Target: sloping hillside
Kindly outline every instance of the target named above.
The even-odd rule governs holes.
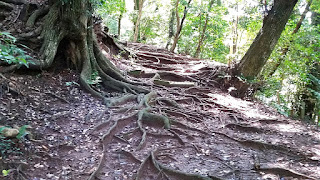
[[[108,100],[102,101],[83,91],[78,83],[78,76],[76,72],[64,69],[52,69],[47,71],[27,73],[21,72],[6,74],[1,79],[2,90],[0,100],[0,117],[2,125],[13,126],[31,125],[31,135],[21,141],[15,141],[15,145],[22,149],[24,155],[12,154],[2,160],[2,169],[11,169],[7,179],[115,179],[119,180],[130,179],[153,180],[168,179],[172,180],[223,179],[320,179],[320,133],[318,129],[284,117],[259,102],[235,98],[223,90],[228,87],[221,87],[228,78],[221,75],[221,69],[227,69],[224,65],[170,53],[162,49],[141,44],[128,44],[132,55],[126,59],[105,53],[119,68],[127,72],[127,77],[134,81],[142,82],[142,86],[149,87],[152,91],[148,94],[119,93],[108,91]],[[99,77],[94,77],[92,83],[99,82]],[[97,90],[103,88],[96,84]]]

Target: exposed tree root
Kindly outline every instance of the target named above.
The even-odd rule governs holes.
[[[88,179],[89,180],[94,180],[97,174],[101,169],[101,168],[103,165],[105,159],[106,147],[105,149],[106,144],[108,144],[111,140],[114,135],[115,135],[117,130],[124,127],[125,125],[129,123],[132,116],[124,118],[115,121],[114,123],[100,139],[100,141],[102,145],[102,151],[103,153],[101,158],[96,169],[91,175]]]
[[[129,158],[133,160],[133,162],[140,164],[143,162],[136,157],[130,152],[125,150],[119,150],[118,152],[127,156],[129,156]]]
[[[134,77],[143,78],[150,78],[157,76],[156,80],[157,79],[161,79],[169,81],[183,82],[186,81],[193,82],[197,82],[198,84],[198,80],[195,79],[188,76],[184,76],[168,71],[162,71],[146,73],[145,71],[137,70],[132,70],[134,71],[129,71],[128,74]],[[152,78],[154,79],[156,78]]]
[[[203,121],[203,120],[198,117],[195,115],[185,112],[179,112],[179,110],[177,109],[167,108],[163,108],[165,112],[171,115],[176,116],[183,117],[190,121],[197,123],[199,123]]]
[[[80,83],[88,91],[104,100],[106,110],[99,112],[96,119],[97,125],[89,131],[91,135],[99,136],[102,149],[102,154],[98,163],[88,179],[92,180],[98,178],[101,170],[109,161],[107,154],[111,151],[122,154],[135,164],[131,167],[141,164],[136,177],[137,180],[150,176],[156,179],[189,180],[197,180],[222,179],[214,176],[186,173],[163,164],[158,157],[163,156],[165,160],[171,160],[181,164],[177,151],[167,152],[161,155],[157,156],[157,151],[150,151],[148,137],[156,141],[165,139],[171,146],[166,147],[170,150],[176,146],[183,148],[189,148],[203,159],[202,155],[215,158],[220,161],[216,173],[230,168],[233,172],[223,172],[225,178],[242,171],[237,169],[237,165],[231,163],[237,162],[238,159],[232,159],[229,165],[224,158],[206,153],[206,150],[226,150],[213,147],[215,140],[211,133],[219,134],[224,137],[219,137],[223,143],[228,139],[235,142],[226,145],[241,147],[247,151],[252,149],[264,151],[269,150],[285,154],[289,157],[294,157],[298,156],[305,160],[309,156],[300,150],[280,144],[275,145],[271,143],[242,139],[224,133],[226,129],[222,129],[218,132],[212,131],[205,125],[212,121],[211,128],[216,125],[229,128],[227,132],[238,131],[249,133],[264,133],[263,129],[258,126],[253,126],[242,124],[243,119],[238,116],[240,112],[218,103],[209,93],[215,93],[211,87],[228,78],[217,80],[220,70],[207,67],[195,70],[183,68],[189,64],[187,59],[171,53],[164,54],[164,50],[150,49],[147,45],[135,44],[140,50],[131,55],[145,67],[152,68],[148,70],[140,70],[129,72],[134,77],[147,78],[146,83],[136,82],[128,79],[124,73],[120,72],[110,60],[115,56],[122,55],[126,58],[131,52],[119,45],[97,26],[91,27],[92,19],[87,14],[74,14],[78,12],[65,10],[70,8],[68,2],[63,9],[56,2],[52,1],[54,5],[50,9],[44,7],[33,12],[27,12],[32,16],[26,17],[28,29],[19,34],[18,38],[19,42],[34,43],[31,48],[35,50],[41,45],[40,57],[35,59],[35,64],[29,65],[34,69],[42,69],[50,67],[57,58],[58,49],[66,50],[66,59],[80,71]],[[255,170],[264,172],[301,178],[312,178],[294,171],[277,167],[263,167],[258,161],[255,166]],[[1,14],[9,14],[13,3],[28,3],[21,0],[0,0],[0,6],[7,10]],[[286,123],[286,121],[270,120],[250,121],[257,124]],[[126,94],[119,98],[112,97],[111,93],[106,93],[109,88]],[[85,118],[85,120],[96,117],[92,108]],[[77,4],[80,12],[84,1],[69,0]],[[68,101],[59,96],[46,93],[68,104]],[[78,21],[71,21],[74,15],[80,17]],[[181,75],[177,72],[193,73],[193,75]],[[105,56],[101,50],[105,50],[109,55]],[[202,65],[200,61],[191,63]],[[152,70],[167,70],[157,72]],[[145,157],[146,153],[150,153],[146,159]],[[181,155],[182,159],[189,157]],[[231,121],[236,123],[224,124]],[[110,110],[110,115],[105,113]],[[53,119],[58,117],[54,114]],[[123,118],[124,114],[129,116]],[[214,113],[219,110],[219,114]],[[142,163],[141,158],[145,158]],[[55,28],[58,25],[60,29]]]
[[[13,71],[17,69],[19,66],[18,64],[13,64],[15,65],[5,66],[0,67],[0,73],[8,73]]]
[[[157,102],[161,105],[162,105],[161,102],[162,102],[169,106],[176,108],[181,108],[181,106],[174,100],[172,100],[168,98],[166,98],[160,97],[156,99]]]
[[[102,122],[97,125],[91,130],[90,134],[92,134],[98,130],[99,130],[104,127],[107,123],[109,123],[112,117],[112,114],[110,114],[109,118],[105,121]]]
[[[191,127],[175,120],[171,120],[171,124],[181,128],[187,129],[189,130],[198,132],[204,135],[209,135],[209,133],[199,129]]]
[[[155,170],[153,171],[158,171],[158,176],[155,178],[159,179],[166,178],[164,179],[170,180],[170,179],[158,166],[154,166],[151,158],[151,155],[149,155],[141,164],[138,170],[136,179],[134,180],[143,180],[143,177],[142,176],[144,172],[148,169],[148,170],[152,168],[153,169]]]
[[[172,124],[180,128],[199,132],[202,134],[209,135],[205,132],[196,128],[191,127],[175,120],[170,119],[164,115],[157,114],[150,112],[152,108],[150,103],[155,102],[152,100],[156,100],[156,92],[151,92],[145,95],[126,95],[121,98],[115,99],[110,100],[108,104],[114,107],[128,102],[129,101],[137,100],[139,105],[125,108],[127,111],[134,110],[139,110],[135,114],[123,119],[117,120],[110,126],[105,134],[101,137],[101,141],[104,145],[111,141],[111,139],[116,133],[120,129],[124,127],[128,119],[135,117],[137,114],[137,121],[138,127],[142,134],[140,142],[137,148],[138,150],[144,148],[146,141],[147,135],[156,136],[160,136],[165,137],[165,135],[150,133],[144,128],[144,124],[159,127],[164,127],[170,133],[174,135],[168,137],[177,139],[180,144],[184,145],[185,143],[179,134],[190,136],[188,134],[183,132],[178,129],[170,129]],[[170,168],[166,169],[160,165],[156,165],[157,169],[160,170],[159,168],[164,169],[170,174],[179,174],[180,172],[171,171]],[[105,125],[110,123],[110,120],[106,122],[103,122],[94,128],[94,130],[98,130],[104,127]],[[193,178],[201,178],[202,176],[183,174],[178,175],[182,177]],[[169,101],[165,99],[160,99],[170,103],[171,104],[176,105],[176,101]],[[147,160],[142,163],[141,167],[145,166]],[[102,162],[98,166],[98,171]],[[126,139],[124,143],[128,143]],[[121,122],[122,126],[118,124]],[[165,173],[162,175],[166,177]],[[120,141],[124,141],[121,138]],[[156,161],[152,162],[156,164]],[[138,175],[139,178],[139,172]]]
[[[21,5],[22,4],[26,4],[27,3],[26,0],[1,0],[8,3],[9,3]]]
[[[129,95],[125,95],[120,98],[108,99],[107,102],[105,102],[107,106],[108,107],[117,106],[128,102],[129,101],[135,100],[137,97],[138,96],[131,94],[127,94]]]
[[[45,6],[46,7],[43,7],[39,9],[38,9],[35,11],[34,12],[28,19],[26,23],[26,27],[33,27],[37,19],[38,18],[42,16],[43,16],[49,12],[49,7]]]
[[[159,173],[163,174],[164,177],[169,180],[171,176],[175,178],[174,179],[193,180],[221,180],[221,178],[215,177],[211,175],[210,177],[197,174],[193,174],[187,173],[181,171],[175,170],[164,165],[158,161],[156,159],[157,149],[156,151],[152,151],[148,157],[144,160],[144,163],[142,163],[139,169],[136,180],[140,180],[143,173],[147,168],[145,167],[147,162],[151,161],[153,166],[159,171]]]
[[[68,104],[70,104],[70,102],[64,98],[63,98],[59,96],[54,93],[50,92],[46,92],[44,93],[52,96]]]
[[[283,152],[285,152],[289,154],[293,154],[295,156],[300,156],[307,159],[311,161],[315,161],[309,158],[310,154],[306,154],[306,153],[294,148],[285,146],[278,144],[280,145],[271,144],[259,141],[249,140],[243,140],[236,138],[230,136],[224,133],[219,132],[215,131],[212,131],[212,133],[221,135],[229,139],[237,142],[245,146],[250,147],[257,149],[270,149],[277,150]]]
[[[0,2],[0,7],[6,9],[10,10],[14,9],[14,5],[12,5],[12,4],[1,1]]]
[[[263,164],[257,171],[268,173],[278,174],[281,177],[289,177],[306,179],[311,180],[317,180],[317,178],[316,178],[302,174],[293,170],[288,169],[280,167],[273,167],[265,166],[264,168]]]
[[[170,59],[166,57],[162,57],[160,56],[164,56],[159,53],[152,55],[150,54],[152,53],[144,52],[145,53],[140,52],[135,54],[142,59],[147,58],[148,60],[152,60],[158,63],[165,64],[186,64],[186,62],[184,61],[177,61],[174,59]],[[143,57],[145,58],[142,58]]]
[[[18,41],[25,41],[29,40],[33,38],[38,38],[38,36],[42,33],[40,32],[44,29],[42,28],[44,27],[40,26],[38,27],[34,30],[26,33],[23,33],[18,35]],[[39,41],[39,39],[36,39],[36,41]]]
[[[97,167],[96,167],[95,171],[93,171],[89,178],[86,180],[95,180],[96,178],[96,176],[100,171],[103,165],[103,163],[105,159],[105,153],[106,151],[105,146],[106,145],[102,144],[102,154],[99,162]]]
[[[172,133],[178,140],[179,143],[183,145],[185,145],[185,143],[177,132],[173,129],[168,129],[168,131]]]
[[[129,81],[102,53],[100,47],[100,43],[104,43],[112,48],[111,53],[115,53],[128,52],[123,48],[122,48],[117,44],[106,34],[97,27],[92,28],[93,21],[92,17],[82,12],[87,12],[87,5],[82,4],[83,2],[74,2],[66,4],[65,6],[74,6],[72,7],[64,7],[61,9],[61,2],[57,1],[50,7],[44,6],[32,13],[27,19],[26,26],[32,28],[39,17],[44,17],[44,22],[33,30],[29,32],[19,34],[18,40],[28,43],[30,39],[34,40],[34,45],[42,44],[40,51],[40,57],[35,58],[32,65],[31,63],[29,68],[36,69],[45,69],[50,67],[54,63],[58,48],[61,42],[67,43],[65,51],[71,62],[81,71],[80,76],[80,82],[83,87],[92,94],[105,100],[105,95],[104,90],[99,90],[94,87],[93,78],[94,73],[101,78],[102,84],[106,88],[124,92],[129,92],[134,94],[143,93],[147,93],[150,91],[136,85],[143,85],[143,83],[133,82]],[[14,8],[13,1],[7,3],[0,0],[0,6],[10,9]],[[81,11],[70,11],[67,9],[72,9],[74,8],[84,9]],[[71,19],[74,17],[81,17],[76,23]],[[100,42],[95,38],[94,33],[98,35]]]
[[[259,133],[264,133],[265,131],[266,130],[255,127],[243,124],[239,124],[229,123],[231,124],[227,124],[225,127],[232,129],[238,130],[246,132]]]
[[[139,145],[138,148],[139,149],[143,148],[145,146],[145,142],[147,133],[145,129],[143,127],[143,123],[155,125],[159,125],[162,126],[167,129],[170,129],[170,122],[168,118],[164,116],[151,113],[148,112],[149,108],[146,108],[138,112],[138,125],[142,133],[142,137]]]

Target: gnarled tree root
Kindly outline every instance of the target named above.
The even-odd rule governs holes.
[[[156,158],[157,150],[153,151],[150,154],[144,161],[141,165],[138,172],[136,179],[137,180],[142,180],[141,177],[143,173],[145,170],[146,162],[151,161],[152,165],[159,171],[159,173],[163,174],[166,179],[170,180],[170,176],[171,176],[177,179],[190,180],[221,180],[221,178],[212,176],[213,175],[208,176],[204,176],[199,174],[195,174],[187,173],[181,171],[175,170],[166,166],[159,162]]]
[[[115,135],[117,130],[124,127],[128,124],[129,124],[131,119],[134,115],[132,116],[126,117],[115,121],[114,123],[100,139],[100,141],[102,145],[102,153],[103,153],[101,158],[96,169],[90,176],[87,180],[94,180],[97,174],[101,169],[101,168],[103,165],[105,159],[106,147],[105,149],[106,144],[108,144],[111,140],[114,135]]]
[[[271,144],[264,142],[257,141],[251,140],[243,140],[236,138],[230,136],[224,133],[219,132],[215,131],[212,131],[212,133],[221,135],[229,139],[237,142],[245,146],[250,147],[257,149],[269,149],[278,150],[284,153],[289,154],[296,156],[299,156],[303,158],[307,159],[311,161],[316,161],[308,157],[310,156],[310,155],[295,148],[291,147],[287,147],[283,145],[279,144],[280,145]]]

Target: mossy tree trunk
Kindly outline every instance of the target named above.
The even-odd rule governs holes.
[[[65,51],[72,63],[81,71],[80,80],[81,85],[96,96],[103,97],[103,93],[97,91],[89,84],[93,73],[96,71],[101,78],[103,84],[109,88],[121,91],[125,90],[135,93],[140,92],[144,90],[133,85],[126,80],[118,69],[103,55],[101,51],[95,35],[93,22],[92,9],[91,3],[87,0],[69,0],[66,4],[59,1],[53,2],[48,13],[45,17],[45,21],[41,35],[41,39],[43,39],[43,43],[40,52],[41,56],[41,60],[33,65],[33,68],[45,69],[51,66],[55,58],[59,46],[61,42],[67,43]]]

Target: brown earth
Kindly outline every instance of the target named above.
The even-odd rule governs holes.
[[[4,75],[0,100],[0,125],[12,126],[32,125],[31,134],[20,141],[14,140],[16,146],[22,149],[23,155],[12,154],[2,160],[2,169],[12,169],[6,179],[30,179],[34,180],[47,179],[70,179],[79,180],[88,179],[123,180],[127,179],[158,180],[166,179],[175,180],[217,179],[244,180],[267,179],[320,179],[320,134],[319,129],[285,117],[277,113],[272,109],[256,101],[235,98],[222,90],[217,80],[219,70],[224,68],[222,64],[180,56],[155,47],[139,44],[130,44],[129,46],[134,58],[124,59],[106,54],[118,67],[127,72],[128,78],[145,82],[153,93],[136,95],[125,93],[110,92],[106,95],[110,101],[102,101],[83,91],[79,85],[77,72],[66,69],[52,69],[47,71],[27,73],[23,71]]]
[[[31,134],[19,140],[11,139],[22,154],[7,151],[0,161],[0,170],[10,170],[9,176],[0,178],[13,180],[24,179],[38,180],[42,179],[53,180],[59,179],[82,180],[86,179],[117,180],[133,179],[148,180],[160,180],[164,179],[175,180],[220,179],[236,180],[277,179],[285,180],[294,179],[320,179],[320,133],[318,128],[285,117],[260,102],[234,98],[238,91],[231,91],[229,95],[226,90],[232,85],[240,88],[246,85],[223,74],[228,68],[221,64],[174,54],[162,49],[142,44],[129,44],[131,56],[125,59],[108,53],[108,47],[102,46],[105,54],[118,67],[127,73],[127,78],[145,83],[145,87],[152,91],[148,94],[133,94],[108,91],[105,95],[108,99],[103,101],[83,91],[79,84],[79,76],[77,71],[61,68],[66,65],[64,55],[57,57],[56,67],[45,71],[31,71],[22,70],[0,76],[0,125],[13,127],[27,125],[31,126]],[[19,19],[23,7],[15,6],[0,28],[8,30],[14,34],[24,34],[24,25]],[[92,82],[95,89],[104,90],[99,85],[99,77]],[[29,0],[36,6],[46,1]],[[36,51],[29,52],[29,56],[37,56]],[[28,44],[37,49],[39,44]],[[0,146],[5,142],[0,138]]]

